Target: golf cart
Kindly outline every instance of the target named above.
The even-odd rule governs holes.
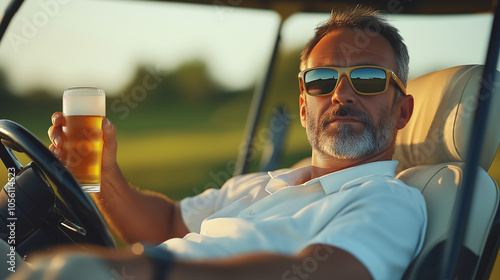
[[[455,279],[487,279],[490,275],[498,251],[500,232],[499,196],[497,184],[487,172],[492,163],[500,141],[500,129],[492,122],[498,115],[494,105],[499,104],[497,83],[500,16],[494,1],[406,1],[374,1],[367,3],[390,13],[419,14],[494,13],[490,42],[484,65],[457,65],[416,78],[409,83],[408,92],[415,96],[415,115],[412,122],[400,133],[395,156],[400,162],[399,177],[408,184],[421,189],[428,205],[429,221],[426,243],[420,255],[409,268],[405,277],[409,279]],[[0,195],[1,237],[8,242],[12,235],[11,224],[15,224],[16,251],[24,256],[34,251],[66,243],[89,244],[114,247],[115,243],[97,209],[72,176],[35,136],[18,123],[3,119],[0,123],[0,136],[3,140],[0,155],[10,176]],[[266,75],[254,92],[241,152],[233,174],[240,174],[252,171],[253,150],[259,125],[266,121],[266,110],[284,110],[268,106],[266,102],[278,51],[283,24],[279,24],[277,36]],[[297,12],[329,12],[335,3],[341,6],[350,4],[350,1],[254,1],[175,1],[243,8],[271,9],[279,12],[283,20]],[[280,169],[280,156],[289,139],[286,129],[268,129],[273,133],[270,153],[262,156],[261,170]],[[12,1],[3,19],[0,31],[8,33],[7,24],[24,1]],[[13,150],[27,154],[33,162],[24,166],[17,160]],[[14,198],[15,193],[15,207],[11,204]]]

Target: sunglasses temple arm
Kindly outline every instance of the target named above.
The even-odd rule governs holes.
[[[392,78],[403,92],[405,96],[407,94],[406,89],[406,88],[402,82],[397,76],[394,72],[391,72],[391,74]]]

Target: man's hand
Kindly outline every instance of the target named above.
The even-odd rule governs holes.
[[[174,237],[182,237],[189,232],[183,221],[179,205],[162,194],[151,192],[142,191],[130,185],[121,173],[116,161],[117,157],[117,149],[116,128],[108,119],[104,119],[102,125],[104,145],[103,149],[101,173],[101,192],[91,195],[99,210],[112,230],[125,241],[129,243],[142,242],[157,244]],[[52,143],[48,148],[55,156],[61,160],[63,155],[62,149],[63,145],[62,125],[63,117],[62,112],[57,112],[52,115],[52,125],[47,132]]]
[[[105,118],[102,123],[103,137],[104,142],[102,158],[102,176],[104,177],[116,168],[117,145],[116,132],[116,126],[112,124],[109,120]],[[57,112],[52,115],[52,126],[48,130],[48,136],[52,143],[49,147],[49,150],[61,161],[63,154],[63,140],[62,129],[63,115],[61,112]]]

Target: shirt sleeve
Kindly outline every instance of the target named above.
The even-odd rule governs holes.
[[[357,258],[370,272],[374,279],[401,279],[408,265],[421,249],[425,234],[427,218],[425,203],[420,191],[402,184],[398,179],[383,183],[368,183],[343,191],[348,192],[345,197],[345,206],[317,236],[309,244],[326,244],[343,249]]]
[[[196,196],[192,197],[188,197],[181,200],[180,204],[183,220],[190,232],[200,233],[201,224],[204,220],[215,212],[215,205],[219,195],[220,190],[212,188],[206,190],[202,193]]]

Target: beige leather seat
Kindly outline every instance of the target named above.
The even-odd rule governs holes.
[[[476,65],[455,67],[431,73],[412,80],[408,85],[408,91],[415,99],[414,115],[406,127],[399,133],[394,158],[400,161],[398,178],[421,190],[426,200],[428,211],[428,225],[424,247],[419,256],[408,270],[405,279],[435,279],[441,255],[441,251],[450,232],[451,217],[456,197],[462,185],[465,161],[479,86],[483,67]],[[500,118],[500,99],[498,95],[493,100],[486,132],[486,140],[483,146],[469,221],[467,228],[462,258],[466,260],[467,265],[460,267],[462,279],[472,279],[478,260],[482,253],[498,207],[499,195],[497,183],[484,171],[489,169],[500,142],[500,126],[497,122]]]

